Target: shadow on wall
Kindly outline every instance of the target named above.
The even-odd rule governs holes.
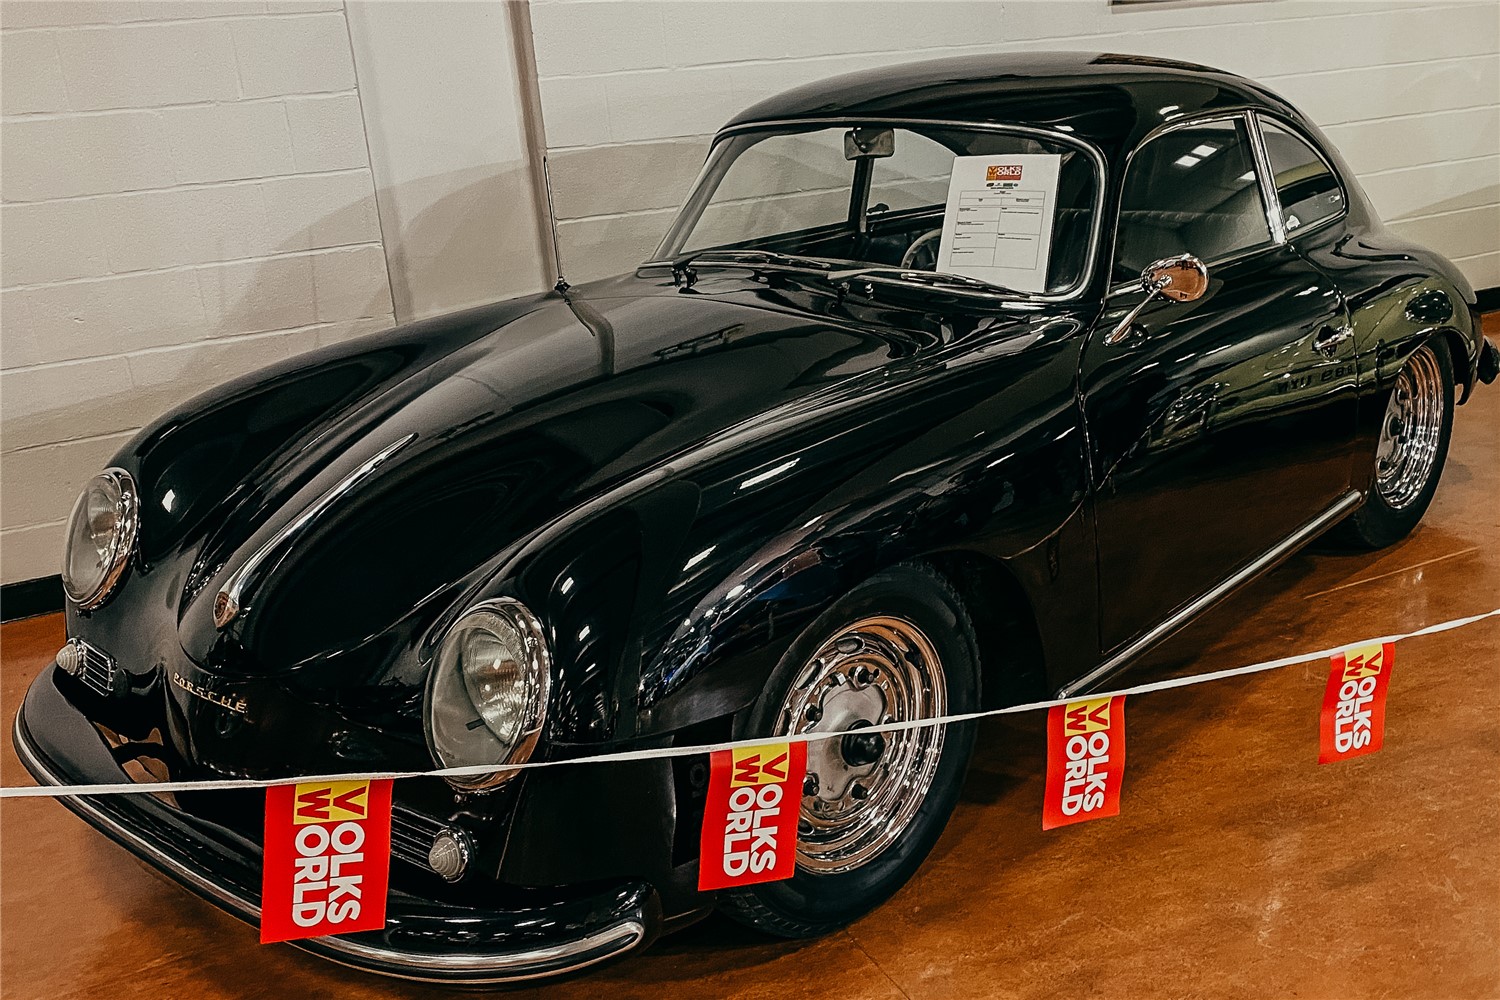
[[[257,257],[207,265],[195,270],[206,322],[197,338],[122,355],[20,371],[6,379],[0,447],[0,527],[14,530],[3,550],[5,582],[55,573],[65,520],[78,491],[139,428],[211,388],[289,357],[392,327],[396,323],[537,291],[542,286],[541,267],[534,255],[535,221],[528,212],[526,164],[511,162],[427,177],[369,193],[333,211],[309,218],[276,242],[257,247]],[[0,328],[0,341],[30,335],[41,341],[71,334],[59,323],[32,331]],[[389,274],[382,246],[382,223],[391,247]],[[376,214],[376,201],[393,209],[383,220]]]
[[[1440,250],[1452,259],[1467,258],[1500,251],[1500,184],[1490,184],[1438,201],[1412,208],[1402,212],[1406,219],[1397,219],[1388,223],[1395,232],[1417,243]],[[1481,268],[1478,275],[1470,268],[1471,282],[1477,289],[1498,284],[1496,267]]]
[[[629,271],[653,254],[700,171],[709,148],[710,135],[620,145],[549,151],[549,172],[557,218],[562,269],[570,282],[577,283]]]
[[[536,252],[537,224],[531,208],[532,191],[528,163],[511,161],[421,178],[378,191],[397,317],[407,321],[536,292],[551,286],[556,281]]]

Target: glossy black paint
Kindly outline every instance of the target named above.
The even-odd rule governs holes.
[[[140,550],[118,595],[92,615],[69,607],[68,630],[119,657],[131,680],[124,699],[99,699],[54,670],[36,682],[22,715],[29,741],[58,772],[79,780],[117,780],[122,761],[101,750],[93,720],[128,735],[162,731],[161,757],[174,776],[271,776],[431,765],[421,732],[422,683],[442,631],[475,600],[519,596],[549,628],[557,676],[541,756],[557,759],[614,748],[699,744],[727,736],[799,629],[861,579],[894,562],[925,558],[955,580],[981,630],[986,705],[1056,693],[1372,476],[1375,438],[1394,372],[1426,337],[1448,337],[1467,389],[1481,357],[1473,294],[1451,263],[1384,230],[1327,141],[1294,109],[1259,85],[1220,72],[1133,57],[1062,55],[949,61],[839,78],[757,104],[734,124],[821,117],[918,118],[1065,127],[1100,149],[1108,166],[1104,233],[1112,233],[1127,153],[1156,127],[1200,112],[1256,109],[1305,134],[1346,179],[1346,216],[1211,271],[1209,292],[1194,304],[1152,303],[1139,317],[1140,337],[1114,348],[1101,339],[1143,292],[1109,286],[1109,239],[1078,298],[1044,305],[885,287],[835,287],[813,276],[744,267],[701,266],[690,286],[663,267],[434,319],[303,356],[195,399],[147,428],[115,458],[142,487]],[[695,892],[697,828],[705,779],[701,760],[531,771],[491,795],[461,795],[435,779],[400,783],[402,805],[469,830],[478,848],[473,874],[454,887],[415,869],[399,872],[399,887],[429,916],[524,897],[529,907],[574,906],[581,884],[610,886],[600,920],[639,910],[654,929],[712,905]],[[144,798],[121,814],[168,846],[213,841],[215,877],[244,880],[258,850],[255,804],[204,820],[206,797],[176,809]],[[363,462],[413,433],[415,437],[262,569],[237,620],[216,629],[211,602],[230,573]],[[1331,357],[1314,346],[1325,329],[1348,322],[1356,336]],[[191,693],[190,686],[245,700],[243,718]],[[425,925],[427,947],[445,934],[439,915]]]

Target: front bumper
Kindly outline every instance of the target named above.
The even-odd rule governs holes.
[[[292,944],[326,958],[363,970],[410,979],[453,984],[494,984],[556,976],[586,968],[650,943],[662,926],[661,909],[656,891],[646,882],[630,881],[578,890],[496,887],[505,905],[481,909],[392,889],[387,908],[387,926],[379,931],[298,941]],[[164,801],[165,796],[141,795],[60,797],[67,808],[181,886],[249,923],[259,923],[261,845],[237,832]],[[98,730],[58,686],[59,671],[53,667],[35,680],[14,723],[17,757],[40,783],[54,785],[130,782]]]

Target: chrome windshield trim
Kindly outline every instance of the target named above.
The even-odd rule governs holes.
[[[1303,544],[1322,532],[1359,504],[1363,495],[1352,490],[1345,493],[1329,508],[1210,589],[1186,604],[1157,625],[1128,644],[1097,667],[1058,691],[1057,698],[1068,698],[1087,690],[1123,669],[1148,649],[1171,635],[1242,585],[1273,567]]]
[[[665,245],[677,231],[683,212],[698,191],[713,160],[713,153],[723,139],[746,132],[765,131],[804,126],[816,127],[855,124],[876,124],[908,127],[917,126],[1022,135],[1071,146],[1084,153],[1095,166],[1094,216],[1085,260],[1078,280],[1070,288],[1054,293],[1017,293],[1037,302],[1061,302],[1079,300],[1090,285],[1098,259],[1103,230],[1104,197],[1108,181],[1107,165],[1102,152],[1093,144],[1074,134],[1035,126],[939,119],[845,115],[837,116],[759,121],[726,127],[715,134],[703,167],[689,190],[688,199],[680,206],[663,240],[650,260],[637,267],[666,266],[672,262]],[[849,262],[858,266],[861,262]]]
[[[602,962],[639,945],[647,934],[642,921],[628,919],[573,940],[513,952],[429,955],[382,948],[332,936],[288,943],[343,965],[404,979],[458,985],[482,985],[538,979],[566,974]],[[178,861],[108,813],[98,808],[87,796],[70,796],[69,808],[86,815],[90,821],[126,843],[132,851],[251,922],[260,920],[260,906],[231,892]],[[50,768],[32,745],[18,712],[13,724],[13,745],[24,766],[43,784],[65,785],[70,783]]]
[[[279,530],[226,579],[217,596],[214,606],[215,625],[222,629],[235,619],[244,608],[246,589],[263,564],[304,531],[312,522],[392,456],[417,438],[415,431],[388,446],[347,475]]]

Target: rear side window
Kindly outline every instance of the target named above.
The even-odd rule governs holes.
[[[1257,176],[1251,143],[1242,118],[1191,124],[1164,133],[1142,145],[1131,159],[1123,190],[1117,234],[1114,280],[1136,279],[1147,265],[1160,258],[1189,253],[1208,263],[1273,242],[1272,235]]]
[[[1266,119],[1261,119],[1262,133],[1288,237],[1295,236],[1297,232],[1342,212],[1345,208],[1343,193],[1336,177],[1321,157],[1298,135]]]

